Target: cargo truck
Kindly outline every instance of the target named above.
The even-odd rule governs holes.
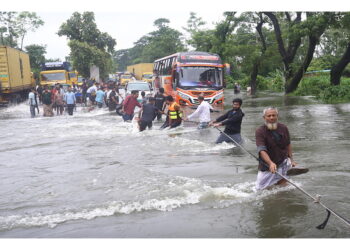
[[[137,80],[142,80],[142,75],[146,73],[151,73],[152,75],[153,69],[153,63],[141,63],[139,64],[138,64],[127,66],[127,71],[133,74]]]
[[[141,80],[150,83],[148,84],[152,84],[153,77],[153,73],[151,72],[144,72],[141,77]]]
[[[46,85],[52,86],[58,83],[64,86],[71,85],[71,79],[70,81],[69,71],[71,71],[71,67],[69,62],[48,62],[41,65],[42,70],[40,73],[40,81],[41,85],[45,86]]]
[[[130,72],[123,72],[125,73],[121,74],[120,79],[120,85],[125,86],[126,86],[128,82],[132,81],[132,77],[133,77]]]
[[[78,73],[75,69],[74,71],[71,71],[69,72],[70,82],[73,86],[73,84],[77,85],[78,81]]]
[[[31,80],[31,74],[30,63],[28,54],[19,50],[6,46],[0,46],[0,105],[6,105],[10,102],[19,102],[26,99],[31,87],[35,87]]]

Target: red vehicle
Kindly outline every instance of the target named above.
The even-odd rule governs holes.
[[[224,100],[224,95],[223,90],[225,86],[224,83],[224,75],[227,65],[222,64],[221,59],[217,54],[202,52],[181,52],[156,60],[154,63],[154,73],[155,77],[153,81],[154,88],[163,87],[167,95],[172,95],[177,102],[182,105],[194,105],[198,104],[198,96],[203,95],[206,101],[211,104],[222,104]]]

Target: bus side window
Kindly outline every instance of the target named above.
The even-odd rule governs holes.
[[[172,71],[172,75],[173,83],[172,81],[173,88],[175,91],[179,83],[179,73],[175,70]]]
[[[171,75],[172,71],[172,66],[173,58],[170,58],[168,62],[168,74]]]

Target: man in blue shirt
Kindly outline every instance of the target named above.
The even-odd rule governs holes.
[[[95,101],[96,101],[99,108],[102,108],[105,96],[105,92],[104,92],[102,87],[101,86],[97,92],[96,91],[96,96]]]
[[[64,100],[67,106],[68,112],[69,115],[73,115],[73,110],[75,106],[76,102],[75,92],[74,94],[72,91],[72,90],[71,86],[68,87],[68,91],[69,92],[65,93]]]

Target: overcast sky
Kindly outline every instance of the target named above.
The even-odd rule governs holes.
[[[167,13],[163,12],[148,12],[142,13],[134,11],[122,12],[107,12],[95,11],[95,21],[99,30],[103,32],[106,32],[114,38],[117,42],[115,49],[116,50],[131,48],[136,41],[144,35],[156,29],[153,24],[156,19],[161,18],[166,18],[170,20],[169,26],[182,32],[185,31],[181,28],[186,26],[187,21],[190,15],[189,11]],[[62,61],[69,53],[69,49],[66,37],[60,37],[56,34],[61,24],[71,17],[73,12],[49,12],[41,11],[37,13],[45,23],[36,32],[32,32],[27,35],[24,41],[24,46],[31,44],[47,45],[47,58],[60,58]],[[222,11],[213,11],[209,17],[204,11],[202,16],[199,11],[196,16],[201,16],[207,23],[207,27],[213,27],[212,23],[219,21],[222,17]]]
[[[31,32],[25,37],[24,46],[35,44],[46,45],[47,51],[46,58],[60,58],[62,61],[69,53],[69,48],[65,37],[59,37],[57,33],[61,24],[71,17],[72,13],[76,11],[82,13],[85,11],[93,11],[95,14],[95,21],[100,32],[106,32],[118,41],[115,50],[131,48],[136,41],[144,35],[156,29],[153,25],[154,21],[159,18],[166,18],[170,20],[169,26],[181,32],[186,32],[181,28],[186,26],[191,12],[194,12],[206,22],[206,27],[211,28],[215,22],[222,20],[224,11],[252,11],[275,10],[311,10],[346,11],[350,10],[349,1],[336,0],[332,0],[332,6],[323,5],[319,1],[317,7],[303,0],[294,0],[289,2],[278,0],[209,0],[205,1],[183,0],[176,0],[172,1],[162,0],[95,0],[94,2],[85,0],[33,0],[29,1],[11,0],[1,4],[1,11],[11,11],[33,11],[37,13],[45,23],[35,32]],[[337,4],[338,1],[342,1],[342,4]],[[340,10],[338,6],[343,6]]]

